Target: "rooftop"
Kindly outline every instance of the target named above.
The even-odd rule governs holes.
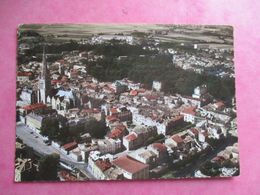
[[[95,163],[97,167],[99,167],[101,170],[102,171],[104,172],[105,171],[111,167],[112,167],[112,165],[109,160],[109,159],[104,160],[100,159],[98,159]]]
[[[135,133],[132,133],[125,137],[125,139],[127,139],[129,141],[135,141],[133,140],[137,139],[137,137]]]
[[[130,173],[136,173],[150,166],[145,164],[144,164],[133,159],[127,156],[123,156],[118,158],[111,162],[113,163],[113,164],[122,169]]]
[[[175,135],[171,137],[176,143],[182,143],[183,141],[183,140],[179,135]]]
[[[45,104],[41,103],[36,103],[38,104],[27,105],[22,108],[28,111],[30,111],[38,109],[46,108],[47,106]]]
[[[63,144],[63,148],[67,151],[71,150],[77,147],[77,143],[75,141],[73,142],[68,143],[64,145]]]

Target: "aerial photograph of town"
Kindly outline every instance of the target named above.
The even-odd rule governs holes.
[[[169,25],[155,24],[151,25],[123,24],[25,24],[18,26],[17,35],[16,128],[14,182],[45,181],[127,180],[233,177],[239,175],[239,159],[236,114],[234,53],[233,46],[233,30],[232,26],[190,25]]]

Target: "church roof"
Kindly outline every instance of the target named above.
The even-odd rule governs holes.
[[[73,91],[69,91],[59,90],[57,94],[56,95],[56,96],[65,97],[70,99],[74,99],[74,96],[72,92]]]

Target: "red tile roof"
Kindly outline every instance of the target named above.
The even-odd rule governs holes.
[[[153,143],[152,146],[156,149],[160,151],[166,151],[167,149],[167,148],[164,144],[160,143]]]
[[[110,111],[113,115],[114,114],[118,113],[118,110],[115,108],[111,108]]]
[[[135,96],[139,93],[135,90],[131,90],[130,93],[131,96]]]
[[[226,105],[221,101],[217,102],[214,104],[217,108],[225,107],[224,106]]]
[[[36,103],[38,104],[27,105],[23,107],[22,108],[28,111],[37,110],[38,109],[47,108],[47,105],[42,103]]]
[[[133,141],[137,139],[137,138],[136,134],[132,133],[125,137],[127,139],[125,140],[132,141]]]
[[[72,175],[68,172],[64,170],[61,170],[59,173],[60,176],[66,181],[75,181],[78,179],[76,177]]]
[[[122,137],[124,135],[126,127],[122,124],[120,124],[118,125],[112,129],[108,137],[111,138],[115,139],[118,138]]]
[[[115,90],[113,88],[109,87],[105,87],[107,86],[103,87],[103,91],[104,90],[111,93],[115,93]]]
[[[199,130],[195,128],[191,128],[190,130],[194,135],[198,135],[199,131]]]
[[[62,83],[62,81],[60,80],[51,80],[52,85],[53,84]]]
[[[106,119],[110,122],[120,120],[115,116],[107,116]]]
[[[100,159],[95,162],[95,163],[97,167],[99,167],[100,170],[104,172],[105,171],[111,167],[112,167],[112,165],[108,159],[106,160],[102,160]]]
[[[32,72],[17,72],[17,76],[31,76],[32,74]]]
[[[194,115],[195,117],[196,111],[195,113],[196,107],[190,107],[188,108],[183,110],[182,113],[187,114]]]
[[[77,147],[77,143],[74,141],[75,142],[71,142],[66,144],[62,146],[66,151],[68,151],[72,150]]]
[[[183,143],[183,140],[179,135],[175,135],[171,137],[176,143]]]
[[[102,111],[100,109],[94,108],[92,109],[82,109],[82,111],[80,112],[85,113],[94,113],[92,114],[96,113],[100,113]]]
[[[111,162],[113,163],[113,164],[122,169],[128,172],[133,174],[138,172],[150,166],[149,165],[144,164],[133,159],[127,156],[123,156],[118,158]]]
[[[183,120],[184,116],[182,115],[178,115],[176,116],[171,120],[175,122],[178,121]]]

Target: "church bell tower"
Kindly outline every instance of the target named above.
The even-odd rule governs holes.
[[[51,86],[50,77],[48,68],[46,59],[45,46],[43,49],[42,66],[42,68],[39,80],[39,89],[38,102],[42,102],[42,103],[46,104],[47,97],[49,94]]]

